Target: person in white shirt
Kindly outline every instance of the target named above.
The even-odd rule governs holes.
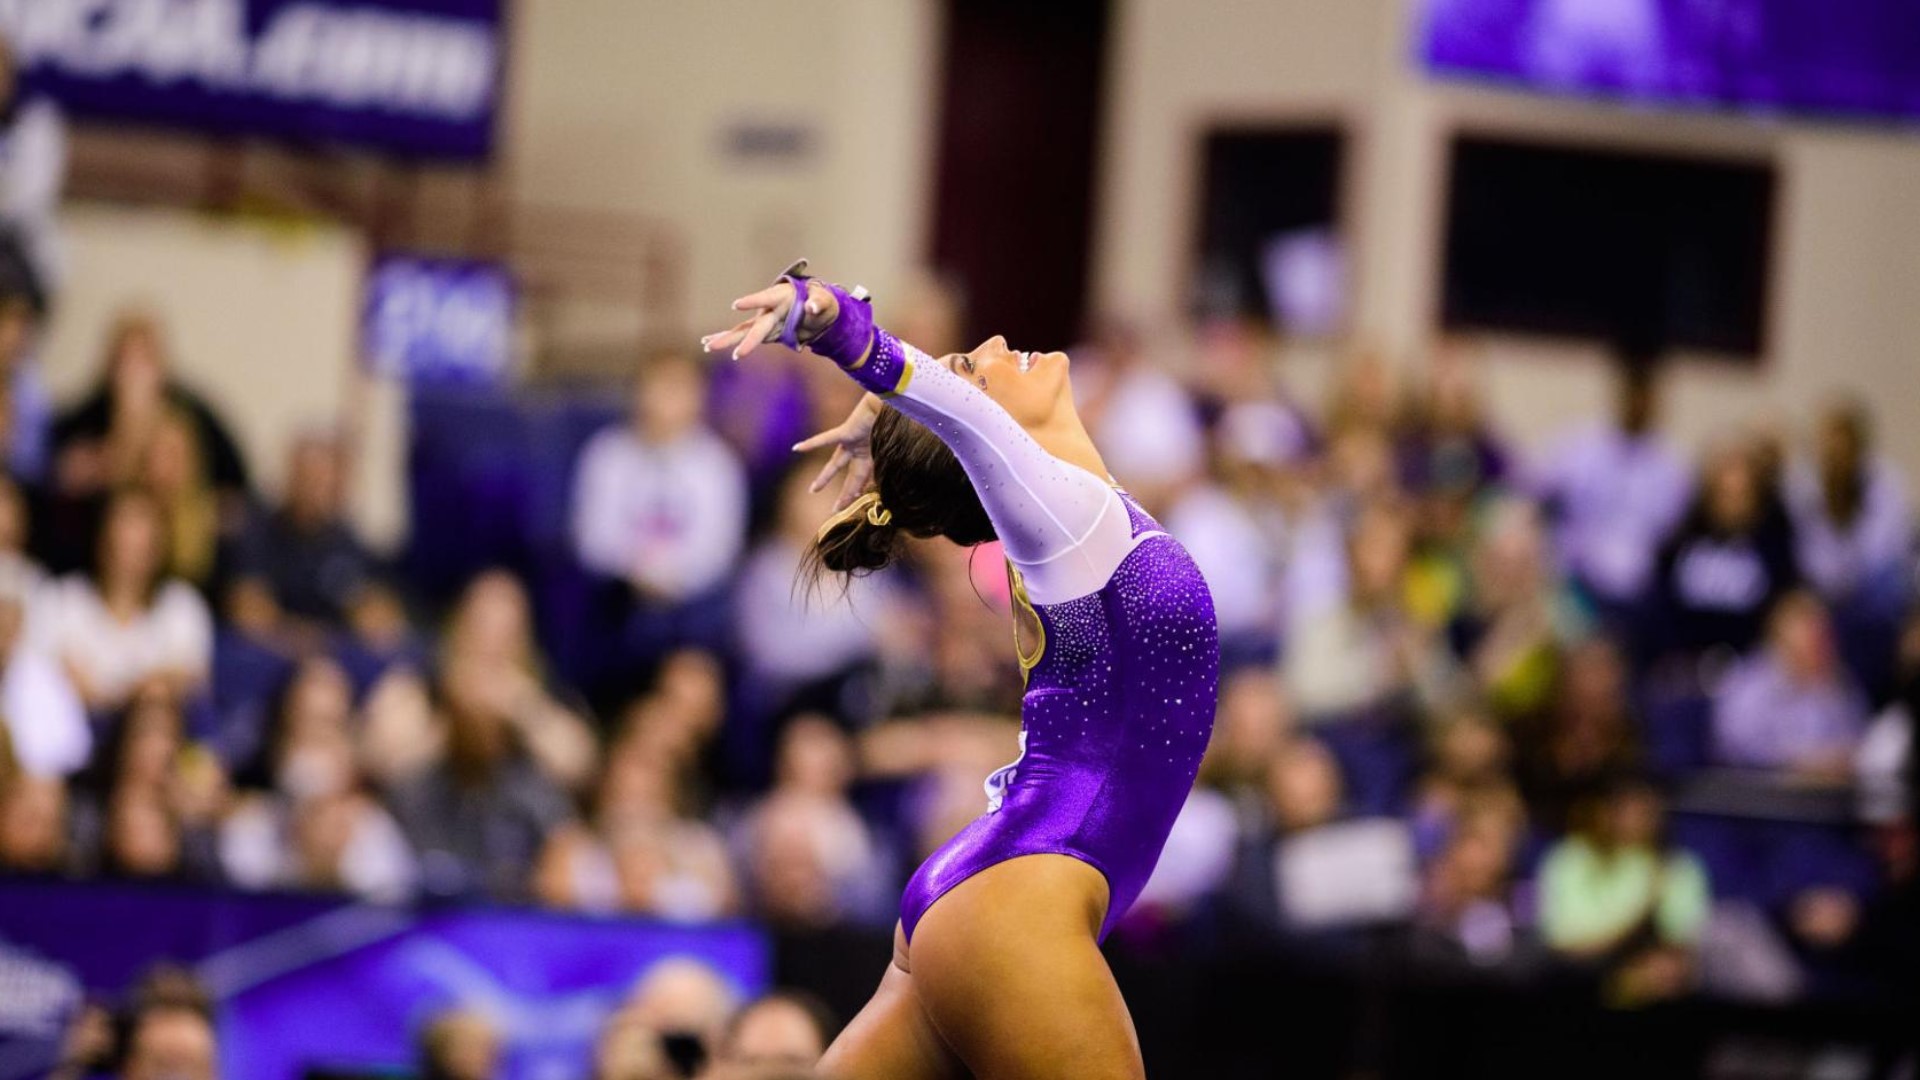
[[[1275,663],[1283,617],[1282,600],[1290,535],[1280,499],[1285,470],[1310,452],[1310,436],[1286,407],[1274,402],[1240,402],[1227,408],[1216,427],[1212,477],[1189,488],[1173,505],[1166,518],[1169,531],[1182,539],[1209,584],[1220,629],[1223,669]]]
[[[212,618],[200,595],[183,581],[163,577],[165,535],[161,510],[151,495],[134,488],[113,496],[104,514],[94,574],[72,574],[53,583],[35,620],[36,636],[49,653],[60,658],[87,707],[99,711],[123,706],[144,684],[157,680],[165,683],[178,700],[185,700],[203,688],[208,678],[212,651]]]
[[[809,461],[792,471],[781,487],[774,531],[754,546],[742,568],[733,592],[734,626],[740,653],[754,686],[769,708],[779,708],[796,692],[838,681],[874,657],[895,590],[884,575],[850,578],[844,599],[835,595],[815,596],[794,587],[807,551],[812,547],[819,523],[832,515],[835,496],[831,490],[809,491],[815,470]]]
[[[86,765],[92,752],[92,736],[83,705],[62,667],[27,638],[25,627],[28,609],[39,581],[22,564],[0,561],[0,727],[5,727],[16,762],[27,775],[58,778],[74,774]]]
[[[1653,431],[1658,405],[1656,373],[1644,363],[1629,362],[1621,369],[1617,415],[1613,424],[1574,437],[1559,447],[1536,479],[1536,493],[1545,501],[1554,520],[1563,567],[1589,594],[1601,611],[1603,621],[1630,632],[1652,585],[1656,556],[1662,541],[1676,529],[1688,506],[1692,488],[1691,472],[1683,458]]]
[[[716,650],[725,644],[728,628],[727,607],[721,594],[744,547],[749,499],[746,473],[737,455],[703,420],[705,374],[692,357],[672,353],[656,356],[643,367],[635,384],[630,424],[601,431],[588,442],[577,463],[573,483],[572,531],[577,559],[586,570],[617,585],[612,608],[619,654],[608,661],[620,669],[646,668],[675,647],[691,644]]]
[[[9,42],[0,35],[0,253],[6,276],[17,277],[33,297],[36,310],[45,311],[58,288],[62,267],[56,219],[67,171],[67,138],[65,122],[57,107],[45,97],[28,98],[19,93],[17,61]]]
[[[1130,492],[1149,510],[1164,504],[1167,495],[1204,469],[1206,442],[1195,400],[1184,385],[1146,354],[1139,341],[1125,328],[1109,327],[1098,342],[1075,355],[1082,358],[1076,366],[1075,395],[1078,407],[1112,475],[1127,477]]]

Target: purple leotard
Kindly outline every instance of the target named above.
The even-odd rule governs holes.
[[[1009,555],[1020,600],[1031,607],[1042,633],[1037,655],[1020,657],[1029,674],[1022,708],[1021,757],[988,780],[988,810],[935,852],[913,876],[902,899],[901,924],[909,939],[922,915],[946,892],[979,871],[1021,855],[1066,854],[1101,870],[1110,885],[1109,907],[1099,935],[1103,939],[1145,886],[1194,780],[1210,735],[1217,695],[1218,643],[1211,595],[1187,551],[1131,500],[1105,480],[1045,453],[993,400],[947,368],[873,326],[867,306],[837,290],[843,314],[813,346],[945,440],[965,467]]]

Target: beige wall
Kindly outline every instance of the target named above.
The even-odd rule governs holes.
[[[68,401],[83,393],[96,379],[105,339],[116,313],[131,303],[163,314],[175,367],[226,418],[264,489],[278,488],[288,435],[304,428],[340,423],[357,378],[354,345],[365,255],[359,238],[344,229],[310,225],[289,226],[213,219],[185,212],[72,205],[62,214],[70,264],[68,278],[41,354],[45,377],[57,400]],[[355,408],[368,441],[354,495],[358,517],[375,540],[392,540],[402,530],[399,401],[392,387],[370,387]]]
[[[883,297],[911,271],[922,249],[936,111],[938,9],[934,0],[820,0],[792,5],[747,0],[524,0],[517,4],[511,80],[515,102],[507,144],[516,195],[533,203],[646,215],[677,234],[691,263],[686,307],[676,330],[703,328],[726,315],[726,301],[775,273],[795,254],[808,254],[820,271],[861,279]],[[813,153],[795,160],[742,162],[730,156],[725,137],[740,124],[795,126],[812,134]]]
[[[1873,394],[1887,445],[1914,475],[1920,475],[1920,396],[1911,392],[1913,359],[1920,356],[1920,136],[1867,128],[1753,121],[1708,115],[1673,116],[1427,83],[1411,66],[1406,0],[1255,2],[1251,0],[1123,0],[1096,251],[1097,300],[1106,306],[1170,315],[1178,292],[1167,288],[1189,261],[1195,208],[1193,148],[1204,125],[1215,119],[1345,119],[1353,136],[1343,209],[1352,263],[1353,327],[1358,338],[1413,357],[1434,332],[1447,139],[1459,127],[1648,147],[1720,148],[1732,153],[1774,155],[1782,174],[1768,355],[1757,371],[1693,358],[1674,375],[1668,427],[1694,445],[1760,414],[1797,419],[1835,388]],[[1604,406],[1609,375],[1598,350],[1566,342],[1496,338],[1486,343],[1488,388],[1498,419],[1525,442],[1538,445]],[[1311,389],[1326,378],[1325,349],[1307,347],[1292,374]]]

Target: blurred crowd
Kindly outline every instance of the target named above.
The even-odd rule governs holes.
[[[393,556],[363,542],[346,507],[355,446],[341,430],[295,432],[264,484],[215,407],[177,374],[161,318],[131,311],[106,330],[96,385],[59,409],[29,386],[41,307],[0,297],[5,479],[0,488],[0,864],[5,872],[195,882],[252,890],[334,890],[376,901],[473,898],[692,922],[750,914],[778,928],[891,927],[904,876],[985,805],[980,781],[1015,755],[1020,689],[999,554],[930,542],[885,574],[809,591],[795,574],[833,500],[787,447],[845,415],[858,391],[825,364],[772,348],[738,366],[667,352],[640,364],[626,419],[593,435],[574,460],[567,528],[589,647],[548,651],[542,583],[511,563],[475,575],[450,597],[425,595]],[[1206,325],[1175,355],[1114,324],[1072,353],[1081,409],[1113,472],[1193,553],[1213,588],[1224,648],[1223,694],[1213,746],[1152,885],[1119,934],[1143,945],[1251,934],[1335,954],[1376,948],[1384,931],[1421,962],[1479,978],[1584,978],[1623,1003],[1706,990],[1763,1000],[1910,991],[1916,964],[1911,738],[1920,695],[1920,621],[1912,613],[1916,542],[1905,477],[1876,447],[1870,410],[1835,399],[1803,430],[1756,424],[1689,458],[1660,434],[1661,365],[1622,356],[1616,396],[1558,444],[1523,453],[1483,408],[1471,342],[1452,342],[1410,365],[1356,354],[1313,408],[1285,391],[1278,344],[1261,325],[1231,319]],[[952,299],[932,289],[891,313],[901,335],[935,351],[959,347]]]
[[[655,964],[604,1022],[592,1047],[587,1078],[602,1080],[805,1080],[835,1031],[834,1020],[817,1000],[803,993],[781,990],[743,1001],[726,981],[697,961],[676,957]],[[220,1077],[218,1011],[206,987],[187,969],[163,963],[146,970],[117,1010],[102,1002],[89,1003],[70,1027],[61,1063],[47,1080],[81,1080],[101,1074],[120,1080],[216,1080]],[[410,1071],[313,1068],[302,1075],[340,1080],[403,1075],[423,1080],[489,1080],[500,1075],[509,1053],[501,1018],[473,1006],[452,1006],[428,1016],[420,1026]]]

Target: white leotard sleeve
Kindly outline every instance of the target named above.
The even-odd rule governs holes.
[[[971,480],[1011,562],[1020,572],[1033,603],[1055,603],[1092,593],[1105,585],[1133,546],[1131,518],[1110,482],[1047,452],[1004,409],[981,390],[937,360],[875,328],[874,357],[897,362],[902,368],[887,399],[892,406],[928,427],[952,449]]]

